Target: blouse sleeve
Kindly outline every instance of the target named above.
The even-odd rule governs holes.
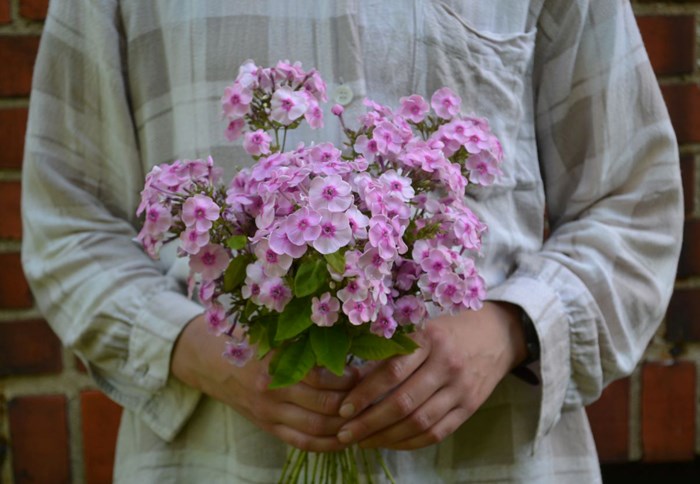
[[[134,214],[144,178],[137,139],[131,113],[118,1],[114,0],[86,2],[52,2],[41,41],[32,88],[23,173],[23,215],[24,231],[22,253],[24,268],[39,307],[61,340],[85,361],[98,386],[110,397],[139,416],[163,439],[172,439],[189,417],[201,395],[169,375],[170,356],[176,339],[184,325],[203,311],[201,307],[183,296],[183,288],[133,242],[137,224]]]
[[[628,1],[593,0],[574,2],[546,2],[539,22],[534,72],[537,141],[551,231],[540,251],[520,254],[515,272],[490,294],[491,298],[518,303],[535,322],[541,345],[542,402],[537,438],[547,433],[567,407],[586,405],[597,398],[606,384],[633,371],[663,317],[671,295],[681,242],[683,218],[682,195],[676,139]]]

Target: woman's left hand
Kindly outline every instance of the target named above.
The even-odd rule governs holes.
[[[443,316],[429,322],[424,330],[417,333],[414,338],[420,346],[413,354],[395,357],[372,366],[364,377],[343,401],[339,414],[345,418],[355,417],[340,428],[338,438],[342,443],[358,442],[361,447],[380,447],[401,450],[415,449],[438,443],[451,434],[481,406],[504,376],[525,358],[526,352],[524,338],[517,307],[506,303],[487,302],[481,310]]]

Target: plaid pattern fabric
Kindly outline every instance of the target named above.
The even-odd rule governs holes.
[[[412,453],[386,453],[399,482],[595,482],[600,480],[594,445],[582,406],[596,398],[606,383],[632,371],[662,317],[672,288],[683,219],[678,159],[674,135],[627,0],[504,0],[387,2],[343,0],[229,2],[225,1],[54,1],[51,5],[36,66],[23,172],[24,265],[39,305],[61,339],[84,359],[100,388],[125,407],[117,455],[117,482],[275,482],[286,449],[233,411],[169,377],[169,356],[178,333],[202,308],[183,297],[182,262],[166,255],[154,263],[132,242],[139,224],[134,214],[145,174],[155,163],[212,155],[223,166],[249,162],[241,147],[225,142],[218,98],[248,57],[264,66],[285,58],[318,68],[328,82],[330,96],[342,84],[355,94],[346,119],[361,111],[364,96],[394,105],[400,96],[450,86],[462,96],[465,109],[488,118],[505,147],[504,175],[494,187],[469,193],[476,209],[490,227],[480,265],[489,285],[489,298],[521,305],[535,322],[541,343],[540,388],[506,377],[483,407],[444,443]],[[329,122],[320,132],[300,131],[293,140],[340,140],[338,128]],[[545,204],[552,236],[542,241]]]

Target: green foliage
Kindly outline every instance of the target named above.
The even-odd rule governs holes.
[[[316,358],[308,337],[305,336],[279,349],[272,361],[270,367],[272,378],[269,388],[273,389],[286,387],[301,381],[316,364]]]
[[[226,240],[226,246],[233,250],[240,250],[246,247],[248,238],[244,235],[234,235]]]
[[[253,260],[249,254],[241,254],[234,258],[230,263],[224,273],[224,292],[231,292],[240,286],[244,282],[246,275],[246,266]]]
[[[309,296],[304,298],[294,299],[286,306],[284,310],[279,316],[276,333],[274,339],[277,342],[282,342],[293,338],[301,333],[308,328],[312,324],[311,317],[311,302]]]
[[[343,274],[345,271],[345,266],[346,262],[345,259],[344,254],[339,251],[329,254],[325,254],[324,257],[326,261],[336,273]]]
[[[322,259],[314,258],[306,261],[299,266],[294,281],[294,294],[297,298],[311,295],[318,291],[323,285],[327,283],[329,275],[324,262]]]
[[[326,368],[336,375],[341,376],[344,370],[348,350],[350,349],[350,339],[344,328],[340,325],[336,325],[331,327],[320,327],[313,325],[310,331],[310,340],[316,359],[318,365]]]
[[[350,348],[350,353],[360,358],[367,360],[381,360],[390,358],[397,355],[409,354],[413,351],[406,348],[399,342],[369,333],[360,335],[354,338]]]

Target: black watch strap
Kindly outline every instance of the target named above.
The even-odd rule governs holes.
[[[537,386],[540,382],[538,376],[527,366],[540,359],[540,347],[539,338],[533,322],[525,311],[521,311],[521,322],[525,339],[527,355],[524,361],[518,366],[511,371],[512,374],[529,384]]]

